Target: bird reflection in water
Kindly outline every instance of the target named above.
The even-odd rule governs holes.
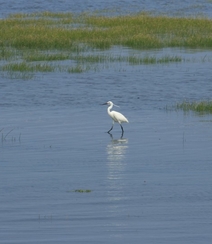
[[[108,144],[107,149],[108,157],[109,161],[115,162],[116,161],[121,161],[125,156],[125,152],[128,147],[128,139],[121,137],[124,135],[121,135],[120,139],[114,139],[112,134],[111,133],[107,133],[110,135],[111,139],[110,143]]]
[[[125,196],[122,196],[124,186],[126,183],[126,178],[125,180],[126,174],[126,154],[128,147],[128,139],[126,138],[114,139],[112,135],[112,134],[109,133],[111,139],[107,146],[107,154],[108,164],[107,162],[108,168],[108,177],[107,175],[109,189],[108,193],[110,201],[119,201]]]
[[[114,139],[112,135],[112,134],[109,133],[111,140],[109,144],[107,145],[108,163],[109,170],[109,174],[108,178],[111,179],[119,179],[123,173],[125,166],[125,157],[126,151],[128,147],[128,139],[126,138]]]

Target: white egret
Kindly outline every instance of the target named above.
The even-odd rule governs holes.
[[[107,105],[109,106],[107,110],[108,114],[112,119],[113,121],[111,129],[106,133],[110,133],[110,132],[113,128],[113,126],[116,121],[117,124],[118,122],[121,127],[122,131],[122,136],[124,132],[122,125],[120,124],[123,123],[129,123],[128,119],[122,114],[116,111],[111,111],[111,110],[113,106],[113,105],[119,107],[116,105],[112,103],[114,102],[109,101],[105,103],[102,105]]]

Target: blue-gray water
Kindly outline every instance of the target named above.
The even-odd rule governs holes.
[[[94,11],[103,11],[107,10],[111,13],[126,13],[146,11],[158,14],[177,15],[184,16],[192,15],[190,16],[202,15],[212,17],[212,4],[210,0],[187,0],[175,2],[176,1],[158,0],[145,0],[141,1],[137,0],[120,0],[116,1],[112,0],[105,1],[101,0],[82,0],[78,1],[74,0],[70,1],[69,0],[55,1],[48,0],[44,1],[38,0],[33,1],[31,0],[21,0],[17,1],[13,0],[4,1],[0,0],[0,17],[4,17],[9,14],[19,12],[28,13],[44,11],[52,11],[56,12],[65,11],[75,12]]]
[[[111,67],[79,74],[59,73],[46,73],[35,76],[32,80],[11,79],[2,74],[0,80],[0,200],[0,243],[139,243],[186,243],[193,244],[212,243],[212,213],[211,209],[212,197],[212,157],[211,153],[212,123],[211,115],[198,116],[192,113],[185,114],[181,111],[169,110],[170,106],[183,101],[207,100],[211,98],[212,86],[211,51],[172,50],[167,49],[151,52],[158,55],[166,53],[179,53],[193,61],[179,63],[131,66],[122,64],[115,64]],[[9,1],[1,4],[3,13],[49,10],[64,11],[67,1],[55,3],[55,7],[47,2],[18,2]],[[99,105],[110,100],[121,107],[115,109],[123,113],[129,120],[130,124],[123,124],[125,131],[122,139],[120,126],[116,124],[112,132],[113,137],[105,133],[111,126],[111,121],[106,112],[106,107]],[[73,4],[73,11],[93,10],[107,7],[106,3],[98,2],[81,1],[81,5]],[[112,6],[118,6],[124,10],[130,5],[129,1],[110,1]],[[186,9],[183,4],[194,5],[194,1],[183,1],[179,8],[179,2],[170,6],[170,10],[182,8]],[[149,10],[158,6],[151,1],[141,3]],[[195,1],[196,5],[211,6],[207,1]],[[74,192],[78,189],[91,190],[90,194]],[[196,8],[194,13],[201,12],[203,8]]]

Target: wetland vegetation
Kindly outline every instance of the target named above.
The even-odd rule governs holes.
[[[204,18],[188,18],[160,16],[152,16],[146,13],[122,16],[102,16],[97,13],[87,13],[79,14],[42,12],[44,13],[24,14],[14,14],[5,19],[0,19],[0,25],[3,35],[0,36],[0,58],[1,62],[0,69],[5,72],[11,75],[17,74],[17,76],[30,77],[25,73],[30,74],[38,72],[51,72],[58,71],[63,72],[78,73],[90,70],[97,70],[103,65],[105,66],[115,62],[122,62],[129,65],[150,64],[157,64],[175,62],[189,61],[178,55],[169,55],[158,56],[139,53],[126,55],[109,53],[107,51],[114,47],[125,47],[131,50],[148,50],[164,48],[179,48],[208,49],[212,49],[212,20]]]
[[[192,111],[198,113],[199,115],[208,114],[212,114],[212,101],[199,101],[189,102],[183,101],[185,102],[179,103],[176,105],[176,108],[182,110],[186,112]]]

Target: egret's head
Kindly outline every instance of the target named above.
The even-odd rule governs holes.
[[[113,105],[114,104],[110,101],[108,101],[107,104],[109,106]]]
[[[107,102],[101,105],[106,105],[110,106],[114,104],[110,101]]]

